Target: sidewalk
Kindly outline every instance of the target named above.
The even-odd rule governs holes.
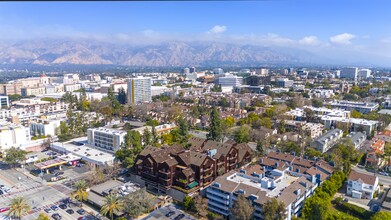
[[[366,210],[371,211],[369,206],[365,205],[355,202],[354,202],[350,200],[349,199],[348,203],[358,206],[365,209]]]

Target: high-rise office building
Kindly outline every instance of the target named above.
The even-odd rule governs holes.
[[[370,76],[372,71],[369,69],[360,69],[358,72],[358,78],[362,79],[366,79]]]
[[[340,72],[340,78],[344,78],[348,79],[357,80],[358,70],[358,68],[356,67],[350,67],[346,68],[342,68]]]
[[[151,93],[151,83],[152,79],[149,77],[139,77],[135,78],[132,78],[128,80],[128,103],[134,105],[132,104],[136,104],[144,102],[149,102],[152,100]]]

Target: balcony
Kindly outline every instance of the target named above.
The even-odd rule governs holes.
[[[208,203],[209,209],[211,205],[212,206],[213,206],[219,209],[222,209],[228,212],[229,211],[229,207],[215,202],[213,202],[209,200]],[[219,211],[222,212],[222,211],[223,210]]]
[[[159,170],[159,173],[169,174],[171,172],[168,170]]]
[[[207,189],[207,193],[210,194],[217,195],[215,196],[222,197],[228,199],[229,197],[230,196],[224,193],[219,192],[209,187]]]
[[[221,205],[229,205],[229,200],[227,199],[223,199],[219,197],[215,196],[212,194],[207,194],[207,197],[209,200],[210,201],[221,203],[223,204]]]

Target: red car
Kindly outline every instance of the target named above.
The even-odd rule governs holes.
[[[8,207],[2,207],[4,208],[0,208],[0,213],[5,212],[11,209]]]

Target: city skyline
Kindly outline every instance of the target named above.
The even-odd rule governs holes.
[[[359,61],[374,60],[380,59],[382,64],[387,64],[391,56],[391,30],[386,27],[391,27],[391,17],[387,10],[391,4],[386,1],[377,1],[375,5],[368,1],[302,1],[260,1],[178,2],[36,2],[0,3],[0,33],[7,33],[0,36],[0,42],[6,42],[30,39],[57,39],[61,38],[84,39],[118,43],[141,45],[156,44],[169,41],[202,41],[231,43],[299,49],[308,51],[323,57],[344,58],[349,56],[351,60]]]

